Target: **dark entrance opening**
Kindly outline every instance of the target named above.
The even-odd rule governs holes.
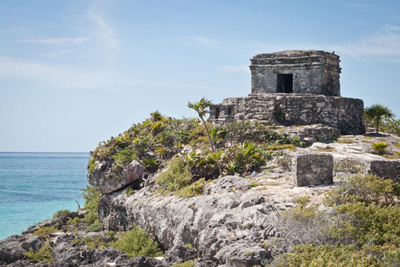
[[[215,119],[218,119],[220,115],[220,108],[216,108],[215,111]]]
[[[277,81],[277,92],[282,93],[293,93],[293,74],[278,74]]]

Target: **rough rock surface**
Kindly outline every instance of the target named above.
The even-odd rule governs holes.
[[[124,187],[141,178],[144,171],[144,167],[138,162],[135,160],[130,163],[122,170],[117,168],[113,168],[112,163],[105,161],[101,162],[97,162],[94,172],[88,172],[88,180],[90,184],[104,194],[111,193]],[[115,170],[118,169],[118,171]]]
[[[134,224],[149,231],[166,251],[166,258],[171,262],[189,261],[198,257],[200,266],[242,266],[265,265],[272,259],[271,252],[264,245],[267,241],[277,235],[276,227],[279,223],[279,211],[294,207],[294,199],[300,194],[313,191],[321,193],[327,191],[326,187],[297,189],[293,191],[293,186],[289,186],[285,177],[274,177],[270,179],[264,175],[258,180],[252,180],[240,177],[230,176],[221,178],[208,184],[204,195],[191,198],[178,198],[172,195],[168,196],[162,196],[145,187],[128,197],[123,191],[103,196],[99,205],[99,215],[105,227],[112,230],[127,230]],[[287,185],[279,188],[279,193],[273,194],[269,193],[269,187],[279,186],[281,182]],[[187,248],[191,246],[194,250]],[[256,187],[252,188],[256,182]]]

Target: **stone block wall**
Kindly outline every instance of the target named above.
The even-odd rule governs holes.
[[[276,124],[289,125],[303,125],[320,124],[333,127],[339,130],[341,134],[362,134],[365,132],[364,119],[364,108],[363,101],[359,99],[307,94],[289,94],[282,93],[278,94],[252,94],[247,97],[228,98],[224,99],[220,105],[213,105],[210,110],[210,118],[217,123],[223,123],[244,120],[255,119]]]
[[[292,75],[292,93],[305,94],[319,94],[331,96],[340,96],[340,74],[341,70],[339,64],[339,56],[332,53],[315,50],[290,50],[281,52],[260,54],[253,57],[250,65],[252,84],[252,94],[259,93],[279,93],[278,84],[279,75]]]
[[[299,154],[294,157],[293,166],[294,172],[293,179],[293,183],[297,186],[319,185],[322,184],[333,184],[333,157],[331,154],[319,153],[309,153],[307,154]]]
[[[381,177],[393,179],[396,182],[400,182],[400,161],[398,160],[373,160],[369,162],[369,164],[368,173],[371,174],[376,175]]]

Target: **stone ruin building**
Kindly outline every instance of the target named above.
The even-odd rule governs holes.
[[[223,99],[222,103],[211,107],[210,112],[210,118],[217,123],[223,123],[244,120],[254,119],[282,125],[303,125],[320,124],[338,129],[341,134],[361,134],[365,132],[364,119],[364,109],[363,100],[341,97],[340,90],[340,75],[339,56],[334,53],[315,50],[290,50],[274,53],[259,54],[253,57],[250,65],[252,84],[251,94],[246,97],[237,97]]]

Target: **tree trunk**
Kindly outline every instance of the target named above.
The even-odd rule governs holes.
[[[376,127],[376,134],[380,133],[379,132],[379,126],[380,120],[381,119],[377,118],[376,123],[377,124]]]
[[[209,134],[209,131],[205,121],[203,118],[203,117],[200,116],[200,118],[202,121],[205,127],[206,133],[209,140],[210,145],[213,152],[215,152],[215,148],[213,143]]]
[[[216,152],[215,147],[210,136],[208,128],[206,123],[202,116],[199,116],[203,123],[205,127],[206,131],[211,147],[212,151],[215,152]],[[218,160],[216,161],[218,168],[220,177],[221,175],[222,177],[222,169]]]

